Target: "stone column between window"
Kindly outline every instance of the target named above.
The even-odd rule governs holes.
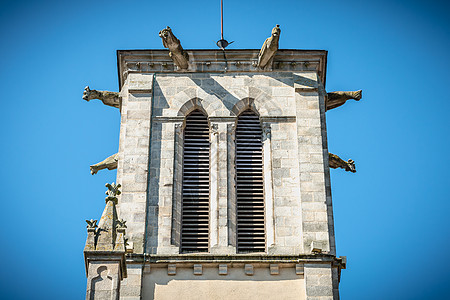
[[[272,162],[271,147],[271,123],[263,123],[262,129],[263,133],[263,138],[262,136],[263,144],[263,177],[264,191],[265,213],[265,220],[266,242],[266,252],[268,252],[269,247],[275,246],[274,221],[274,202],[273,197],[272,174],[272,167],[271,160]]]
[[[227,124],[227,142],[227,176],[226,180],[227,186],[227,213],[228,215],[227,220],[228,242],[228,247],[231,249],[232,253],[236,253],[236,233],[237,235],[236,226],[236,208],[236,170],[235,163],[236,151],[235,138],[236,120],[232,122]]]
[[[229,247],[229,198],[228,200],[229,188],[229,158],[230,154],[229,151],[228,138],[229,126],[235,122],[222,122],[215,122],[211,124],[211,151],[210,162],[211,172],[210,176],[211,180],[210,207],[211,214],[210,217],[211,222],[210,229],[210,252],[214,254],[231,254],[235,253],[235,247]]]
[[[159,161],[159,179],[158,186],[155,186],[155,190],[159,193],[158,202],[158,239],[157,254],[175,254],[179,253],[179,247],[172,245],[171,237],[173,226],[172,227],[173,200],[174,182],[177,175],[174,169],[176,158],[176,148],[177,146],[175,142],[176,130],[176,125],[171,122],[161,122],[160,148],[158,150],[160,156]]]
[[[218,164],[219,156],[219,124],[211,122],[210,139],[210,192],[209,196],[210,204],[210,213],[209,236],[209,244],[210,252],[214,252],[211,250],[218,247],[218,192],[219,168],[219,162]]]
[[[172,216],[171,243],[173,246],[180,247],[181,243],[181,229],[182,207],[182,197],[183,175],[183,155],[184,147],[182,122],[175,124],[174,141],[175,144],[174,149],[174,166],[173,189],[172,212]]]

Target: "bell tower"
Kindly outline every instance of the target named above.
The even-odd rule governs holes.
[[[85,89],[84,100],[99,99],[105,104],[120,110],[121,116],[119,152],[90,167],[93,174],[102,169],[117,169],[117,183],[121,185],[121,194],[114,195],[114,201],[108,204],[121,219],[116,227],[125,238],[119,252],[113,246],[98,254],[95,247],[85,251],[89,290],[93,280],[103,274],[115,279],[113,299],[339,299],[339,276],[346,265],[346,258],[336,256],[330,180],[330,167],[356,172],[353,160],[345,161],[328,151],[325,111],[338,107],[350,99],[359,100],[362,92],[325,92],[327,50],[278,50],[281,28],[277,25],[260,50],[184,50],[169,26],[159,33],[166,50],[117,50],[120,93]],[[102,240],[107,231],[98,229],[91,220],[88,230],[91,241]],[[88,299],[102,299],[103,292],[89,291]],[[93,261],[90,257],[102,257]]]

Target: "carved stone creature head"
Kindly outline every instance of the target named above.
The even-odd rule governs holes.
[[[362,90],[357,90],[359,91],[354,91],[352,97],[353,95],[353,99],[356,99],[354,100],[359,101],[362,97]]]
[[[276,37],[279,38],[281,31],[280,26],[278,23],[272,30],[272,34],[271,32],[272,37]]]
[[[159,32],[159,35],[162,39],[163,45],[165,48],[169,48],[169,46],[180,43],[178,39],[174,36],[170,27],[168,25],[167,27]]]
[[[347,171],[351,171],[349,172],[355,173],[356,171],[356,169],[354,161],[351,159],[350,158],[347,162],[347,165],[345,169]]]
[[[91,99],[89,98],[91,93],[91,91],[89,87],[90,86],[86,86],[83,92],[83,94],[82,99],[88,101]]]

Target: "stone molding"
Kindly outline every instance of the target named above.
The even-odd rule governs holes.
[[[346,257],[338,257],[328,254],[311,254],[289,255],[250,254],[216,255],[206,254],[173,254],[169,255],[149,254],[127,253],[126,256],[126,260],[127,264],[176,264],[180,266],[184,265],[203,264],[213,265],[226,264],[243,264],[247,263],[260,264],[300,264],[305,263],[322,264],[328,264],[332,263],[335,267],[341,266],[345,270],[347,261]]]
[[[287,123],[296,122],[296,116],[260,116],[261,122],[270,122],[275,123],[280,122]],[[162,123],[171,123],[184,122],[185,118],[184,116],[165,117],[163,116],[154,116],[151,121]],[[223,117],[211,116],[207,118],[209,122],[221,123],[232,122],[236,122],[237,118],[236,116],[225,116]]]
[[[304,275],[305,263],[270,263],[266,264],[256,263],[248,263],[226,264],[204,264],[200,263],[188,264],[189,265],[183,264],[184,265],[171,263],[169,264],[164,264],[164,266],[159,266],[158,268],[164,267],[167,268],[167,274],[170,276],[177,276],[177,268],[192,268],[193,274],[199,276],[203,274],[205,268],[217,268],[218,274],[221,275],[229,275],[229,270],[235,268],[240,268],[244,269],[245,274],[249,276],[254,275],[254,268],[267,268],[270,275],[280,275],[280,269],[293,269],[296,275]],[[147,263],[144,267],[144,274],[151,274],[154,267]]]
[[[246,72],[259,73],[264,73],[259,69],[257,65],[259,49],[239,49],[235,50],[226,50],[224,58],[224,52],[220,50],[185,50],[190,57],[188,70],[176,70],[178,69],[168,54],[168,50],[117,50],[119,76],[119,86],[121,87],[130,74],[137,73],[168,73],[177,74],[197,72],[218,73]],[[302,72],[304,71],[317,72],[322,82],[325,84],[327,53],[325,50],[293,50],[283,49],[278,50],[274,58],[273,67],[273,71],[280,72]]]

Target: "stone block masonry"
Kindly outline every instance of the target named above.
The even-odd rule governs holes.
[[[123,114],[122,129],[125,141],[121,145],[121,154],[124,158],[119,168],[124,189],[120,210],[126,208],[126,214],[131,214],[132,226],[141,226],[132,240],[136,252],[141,243],[146,240],[147,253],[164,254],[177,254],[177,242],[171,237],[176,234],[179,221],[174,214],[181,215],[178,208],[181,198],[173,191],[180,192],[179,180],[176,176],[181,173],[183,119],[189,112],[197,108],[205,111],[211,121],[211,153],[210,196],[211,216],[210,239],[211,250],[217,254],[234,253],[235,241],[230,235],[236,234],[230,229],[229,200],[233,198],[234,177],[228,175],[228,170],[234,169],[234,161],[228,160],[233,150],[227,137],[240,112],[250,107],[259,113],[265,129],[264,144],[265,167],[264,174],[266,205],[267,251],[273,254],[291,254],[310,253],[312,241],[321,241],[325,252],[331,251],[332,231],[327,217],[331,208],[327,201],[325,182],[327,176],[323,152],[327,152],[327,145],[322,142],[323,127],[321,104],[324,100],[316,90],[297,93],[293,87],[294,77],[306,76],[310,80],[312,76],[309,72],[305,74],[295,73],[288,77],[284,74],[271,73],[266,75],[238,73],[231,76],[220,74],[210,74],[207,79],[198,79],[196,74],[147,74],[148,82],[154,86],[153,107],[149,105],[146,112],[138,109],[131,110],[130,107],[144,107],[143,103],[153,103],[143,96],[139,102],[124,99],[122,107]],[[146,225],[147,236],[138,238],[137,233],[144,234]],[[129,82],[135,82],[134,74],[129,74]],[[146,207],[147,221],[142,219]],[[147,192],[147,208],[143,201]],[[251,82],[252,86],[246,86],[242,82]],[[150,157],[150,161],[141,158],[145,156]],[[309,106],[309,102],[318,104]]]
[[[117,180],[123,187],[118,206],[119,215],[127,221],[127,236],[133,252],[127,256],[129,278],[122,282],[121,299],[137,299],[144,295],[164,299],[165,295],[185,291],[185,283],[198,284],[199,293],[206,295],[227,294],[231,286],[240,288],[242,283],[251,280],[261,280],[265,284],[247,284],[256,291],[261,288],[261,295],[270,295],[271,286],[281,291],[291,279],[297,283],[296,297],[302,299],[338,299],[337,283],[340,270],[335,247],[327,146],[325,111],[326,94],[324,87],[326,67],[326,51],[278,50],[273,71],[263,72],[254,66],[258,50],[227,50],[227,73],[222,52],[210,50],[187,50],[190,59],[188,70],[178,72],[166,51],[150,50],[118,51],[121,92],[121,125]],[[239,115],[247,109],[254,111],[261,121],[263,166],[265,249],[264,253],[237,253],[236,174],[236,159],[235,130]],[[183,154],[185,117],[197,109],[206,114],[210,128],[209,177],[209,212],[208,253],[180,254],[180,240],[182,225]],[[208,291],[202,281],[212,279],[218,291]]]

